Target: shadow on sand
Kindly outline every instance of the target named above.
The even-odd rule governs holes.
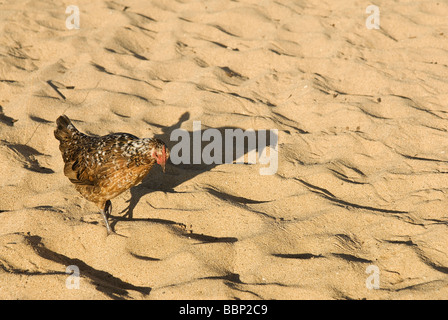
[[[142,197],[154,191],[161,191],[169,193],[175,193],[174,189],[183,183],[203,173],[211,170],[221,164],[206,164],[202,162],[199,164],[193,164],[193,156],[191,151],[190,153],[190,164],[183,163],[175,165],[169,160],[166,167],[166,173],[164,174],[158,165],[154,166],[149,174],[139,185],[135,186],[130,189],[131,197],[128,201],[128,205],[121,213],[125,214],[122,216],[111,216],[115,220],[112,224],[112,228],[119,220],[141,220],[169,224],[174,224],[174,221],[158,219],[135,219],[132,213]],[[163,133],[155,136],[165,142],[168,148],[172,150],[173,146],[181,142],[175,141],[170,141],[171,133],[175,130],[180,128],[183,122],[188,121],[190,117],[189,113],[187,112],[181,116],[179,120],[175,125],[168,127],[162,127]],[[261,136],[260,137],[257,130],[254,130],[256,142],[249,148],[248,138],[244,137],[244,156],[255,147],[259,146],[258,139],[262,137],[261,146],[267,146],[274,145],[278,140],[277,135],[271,131],[267,130],[265,137]],[[258,203],[264,201],[256,201],[239,197],[232,196],[210,188],[208,191],[214,194],[212,195],[228,200],[232,200],[245,203]],[[222,127],[216,128],[224,139],[226,129],[236,130],[242,128],[232,127]],[[225,147],[224,141],[221,142],[221,153],[222,159],[221,163],[224,163]],[[188,131],[190,139],[190,151],[193,150],[193,131]],[[201,146],[201,156],[204,148],[212,142],[202,141]],[[235,149],[236,139],[233,139],[233,159],[235,159]],[[201,137],[206,129],[201,129]],[[263,152],[260,149],[254,151]]]

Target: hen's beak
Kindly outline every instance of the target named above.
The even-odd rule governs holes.
[[[166,163],[164,162],[162,163],[161,164],[161,165],[163,173],[165,173],[165,169]]]

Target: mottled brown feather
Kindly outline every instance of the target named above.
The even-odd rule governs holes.
[[[60,149],[64,162],[64,173],[86,199],[95,203],[103,210],[106,201],[117,196],[131,187],[141,182],[151,169],[161,154],[165,155],[166,149],[166,158],[161,162],[165,163],[169,156],[169,152],[161,140],[147,138],[141,139],[128,133],[115,133],[99,137],[89,136],[78,131],[64,114],[56,120],[57,128],[54,135],[60,142]]]

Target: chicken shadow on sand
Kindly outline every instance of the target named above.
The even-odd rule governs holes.
[[[155,166],[139,185],[134,186],[130,189],[131,197],[127,202],[128,206],[119,213],[123,216],[112,215],[110,216],[114,221],[110,224],[114,227],[118,221],[147,221],[168,224],[175,224],[176,222],[168,220],[145,218],[134,218],[134,210],[141,199],[146,195],[154,191],[160,191],[168,193],[176,193],[175,188],[185,182],[220,165],[220,163],[205,164],[201,159],[201,164],[193,164],[193,131],[187,131],[189,135],[190,151],[190,159],[189,164],[182,163],[175,165],[171,162],[171,157],[167,162],[166,173],[163,173],[160,166]],[[175,130],[180,128],[182,123],[189,120],[190,114],[187,112],[182,115],[177,123],[169,127],[161,127],[163,133],[153,137],[163,140],[170,150],[178,143],[184,142],[180,139],[179,141],[170,141],[171,133]],[[223,193],[211,188],[206,189],[215,196],[227,200],[248,203],[260,203],[265,201],[256,201]],[[254,130],[256,140],[250,147],[246,136],[244,139],[244,153],[245,157],[250,151],[256,151],[260,154],[264,150],[252,150],[257,148],[260,136],[258,130]],[[229,126],[229,127],[212,128],[219,131],[223,139],[221,146],[222,163],[224,163],[225,149],[224,137],[227,129],[237,130],[238,129],[244,131],[244,129]],[[277,134],[266,130],[264,146],[268,146],[272,147],[278,140]],[[200,150],[202,155],[205,147],[212,142],[202,141]],[[211,128],[201,128],[201,138],[206,130]],[[233,139],[233,154],[235,150],[236,139]],[[235,161],[235,155],[232,156]],[[248,164],[246,160],[244,164]],[[153,125],[152,123],[147,123]]]

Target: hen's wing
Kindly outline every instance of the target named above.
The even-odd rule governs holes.
[[[82,136],[77,142],[72,152],[65,152],[67,160],[64,168],[64,172],[71,182],[79,186],[99,185],[101,181],[105,182],[112,177],[131,170],[135,170],[135,167],[139,166],[139,153],[128,153],[129,146],[134,141],[140,140],[133,135],[120,133],[116,133],[101,137]]]

